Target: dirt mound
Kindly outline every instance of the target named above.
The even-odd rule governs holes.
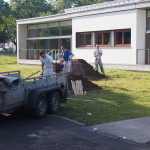
[[[73,59],[72,62],[72,74],[77,75],[81,75],[88,78],[89,79],[94,80],[98,80],[103,79],[108,77],[104,75],[99,73],[98,71],[94,70],[94,68],[84,60],[82,59]]]
[[[100,89],[100,88],[102,88],[97,85],[91,82],[90,80],[100,80],[105,78],[109,78],[108,77],[104,75],[99,73],[98,71],[94,70],[94,68],[84,60],[82,59],[73,59],[72,62],[72,71],[70,75],[69,73],[68,79],[69,89],[72,90],[71,81],[71,80],[75,81],[77,80],[81,80],[84,88],[84,91],[88,91]],[[56,63],[56,73],[59,73],[63,68],[63,64]]]
[[[55,63],[56,73],[60,73],[62,70],[64,65],[60,63]]]
[[[77,75],[71,74],[68,76],[68,85],[70,90],[72,90],[71,80],[76,81],[77,80],[81,80],[82,82],[84,92],[85,91],[89,91],[101,89],[102,88],[97,85],[93,83],[86,78],[81,75]]]

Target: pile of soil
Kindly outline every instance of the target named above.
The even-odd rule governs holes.
[[[84,92],[85,91],[89,91],[101,89],[102,88],[97,85],[93,83],[86,78],[81,75],[77,75],[71,74],[68,76],[68,84],[69,90],[72,90],[71,80],[76,81],[77,80],[81,80],[82,82]]]
[[[69,73],[68,80],[68,85],[70,90],[72,90],[71,80],[75,81],[77,80],[81,80],[84,88],[84,91],[88,91],[100,89],[100,88],[102,88],[97,85],[91,82],[90,80],[100,80],[108,77],[104,75],[99,73],[98,71],[94,70],[94,68],[84,60],[82,59],[73,59],[72,62],[72,71],[70,75]],[[56,73],[57,73],[61,72],[63,68],[63,64],[57,63],[56,64]]]
[[[62,70],[64,65],[60,63],[55,63],[56,73],[60,73]]]
[[[84,60],[82,59],[73,59],[72,62],[72,73],[75,75],[81,75],[88,78],[88,79],[95,80],[100,80],[108,77],[104,75],[99,73],[98,71],[94,70],[94,68]]]

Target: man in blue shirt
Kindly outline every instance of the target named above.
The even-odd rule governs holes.
[[[68,50],[67,50],[65,46],[62,46],[61,48],[62,52],[61,55],[63,56],[64,62],[64,72],[67,73],[71,72],[71,60],[73,56],[74,58],[74,54],[72,54],[72,52]]]

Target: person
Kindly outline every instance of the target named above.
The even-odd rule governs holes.
[[[74,58],[74,55],[71,51],[67,50],[65,46],[63,46],[61,47],[62,53],[60,55],[63,57],[64,61],[64,72],[66,73],[70,73],[71,71],[71,60],[73,56]]]
[[[98,66],[99,66],[102,73],[102,74],[106,75],[105,74],[102,62],[101,58],[102,54],[103,56],[102,49],[101,50],[98,43],[96,46],[96,50],[94,51],[95,63],[96,69],[98,72]]]
[[[55,74],[55,63],[53,61],[52,57],[48,55],[45,54],[45,52],[40,52],[40,60],[42,63],[41,68],[42,66],[42,72],[43,70],[42,75],[46,76],[44,75],[51,75]]]

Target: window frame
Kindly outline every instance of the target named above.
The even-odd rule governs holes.
[[[106,47],[110,47],[110,41],[111,35],[111,31],[101,31],[99,32],[95,32],[95,43],[98,44],[97,41],[98,41],[97,38],[97,34],[101,33],[102,35],[102,44],[100,46]],[[104,35],[105,33],[109,33],[110,35],[109,40],[109,44],[107,45],[104,44]]]
[[[92,33],[90,32],[86,32],[88,33],[78,33],[78,47],[92,47]],[[86,43],[86,35],[91,35],[91,45],[85,45]],[[83,35],[84,35],[84,45],[80,45],[80,36]]]
[[[117,30],[113,32],[115,32],[114,45],[114,46],[118,47],[116,46],[131,46],[131,44],[125,44],[125,40],[124,35],[125,32],[129,32],[130,31],[131,33],[131,29],[126,29],[128,30]],[[116,41],[117,35],[115,34],[119,32],[122,32],[122,44],[116,44]]]

